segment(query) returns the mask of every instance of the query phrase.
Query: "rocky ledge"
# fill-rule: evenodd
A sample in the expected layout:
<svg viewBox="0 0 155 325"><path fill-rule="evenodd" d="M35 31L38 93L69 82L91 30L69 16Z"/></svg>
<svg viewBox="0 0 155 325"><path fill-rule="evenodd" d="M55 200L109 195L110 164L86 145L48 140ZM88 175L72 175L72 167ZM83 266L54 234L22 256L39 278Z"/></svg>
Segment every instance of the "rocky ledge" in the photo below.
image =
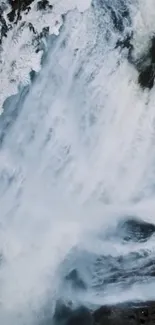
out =
<svg viewBox="0 0 155 325"><path fill-rule="evenodd" d="M56 309L54 317L54 324L57 325L99 325L138 325L142 324L151 325L155 324L155 302L153 301L142 303L136 303L120 304L113 306L102 306L98 309L94 311L90 311L90 310L86 308L81 306L74 310L68 306L67 307L59 303Z"/></svg>

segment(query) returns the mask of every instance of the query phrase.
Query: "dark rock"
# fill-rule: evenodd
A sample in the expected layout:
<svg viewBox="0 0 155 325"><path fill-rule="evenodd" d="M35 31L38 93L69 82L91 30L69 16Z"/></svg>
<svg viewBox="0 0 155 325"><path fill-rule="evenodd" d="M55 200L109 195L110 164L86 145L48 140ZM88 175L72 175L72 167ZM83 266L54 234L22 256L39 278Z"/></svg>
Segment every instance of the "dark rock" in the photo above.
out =
<svg viewBox="0 0 155 325"><path fill-rule="evenodd" d="M57 325L62 325L60 324L67 325L93 325L93 318L91 313L87 307L81 306L75 309L72 308L72 306L67 306L64 304L60 302L57 303L59 304L57 304L54 316L54 324Z"/></svg>
<svg viewBox="0 0 155 325"><path fill-rule="evenodd" d="M46 38L49 34L49 27L47 26L48 27L44 27L41 33L41 37L45 37Z"/></svg>
<svg viewBox="0 0 155 325"><path fill-rule="evenodd" d="M10 24L6 23L5 18L4 12L6 8L2 5L0 7L0 19L1 27L0 44L2 44L3 38L6 37L9 30L14 28L14 25L18 23L21 20L22 16L21 17L22 12L28 13L31 8L30 6L33 2L35 0L9 0L10 7L11 9L9 13L7 14ZM37 32L32 23L27 23L27 22L23 20L18 26L18 30L22 29L24 26L28 26L30 30L33 34L33 44L36 48L36 54L40 51L45 51L45 44L44 39L47 39L49 36L49 26L45 26L40 33ZM42 0L37 3L38 5L37 9L41 9L40 10L49 8L51 9L54 7L49 4L49 1L45 0Z"/></svg>
<svg viewBox="0 0 155 325"><path fill-rule="evenodd" d="M123 39L119 39L116 43L115 49L116 48L120 48L121 50L126 49L127 51L127 58L130 63L132 63L132 58L133 48L134 50L132 42L133 38L133 33L131 32L132 33L128 33Z"/></svg>
<svg viewBox="0 0 155 325"><path fill-rule="evenodd" d="M69 318L66 323L66 325L93 325L93 318L90 312L87 308L83 307L80 307L74 311L73 312Z"/></svg>
<svg viewBox="0 0 155 325"><path fill-rule="evenodd" d="M114 306L103 306L96 310L93 314L94 321L94 325L140 325L142 324L151 325L155 324L155 302L148 302L144 303L139 303L121 304Z"/></svg>
<svg viewBox="0 0 155 325"><path fill-rule="evenodd" d="M37 74L33 69L30 73L30 78L32 83L34 81L37 75Z"/></svg>
<svg viewBox="0 0 155 325"><path fill-rule="evenodd" d="M119 47L122 49L126 48L130 50L133 49L133 46L131 42L132 41L133 33L129 34L127 34L124 39L119 39L116 43L116 48Z"/></svg>
<svg viewBox="0 0 155 325"><path fill-rule="evenodd" d="M21 12L23 11L27 11L25 10L29 11L30 9L30 7L31 3L35 0L10 0L9 2L11 6L12 9L8 15L8 18L10 22L16 22L21 19Z"/></svg>
<svg viewBox="0 0 155 325"><path fill-rule="evenodd" d="M136 63L137 68L139 72L138 82L142 88L146 88L150 89L154 86L155 68L155 36L153 36L150 41L150 46L147 53L144 54Z"/></svg>
<svg viewBox="0 0 155 325"><path fill-rule="evenodd" d="M154 84L155 71L155 67L152 65L154 64L150 64L150 65L146 67L139 73L138 82L143 89L145 88L152 89Z"/></svg>
<svg viewBox="0 0 155 325"><path fill-rule="evenodd" d="M54 324L61 324L69 319L69 318L72 313L72 305L70 304L67 305L62 302L63 301L58 301L56 305L56 307L54 315Z"/></svg>
<svg viewBox="0 0 155 325"><path fill-rule="evenodd" d="M117 235L121 237L125 240L130 241L128 240L137 241L145 241L152 236L155 232L155 225L144 221L139 219L131 218L128 219L120 222L116 230L116 232L119 234Z"/></svg>
<svg viewBox="0 0 155 325"><path fill-rule="evenodd" d="M36 31L33 25L31 24L33 23L29 23L28 25L30 30L35 34L36 34Z"/></svg>
<svg viewBox="0 0 155 325"><path fill-rule="evenodd" d="M45 10L49 8L49 9L53 9L53 6L49 4L49 1L47 0L42 0L38 2L37 5L37 9L40 10Z"/></svg>
<svg viewBox="0 0 155 325"><path fill-rule="evenodd" d="M77 270L75 269L73 269L65 278L65 280L71 284L75 289L86 289L86 286L83 280L81 279L79 274Z"/></svg>
<svg viewBox="0 0 155 325"><path fill-rule="evenodd" d="M108 322L108 318L109 320L112 314L112 308L107 306L102 306L93 313L93 316L95 324L103 324L105 321Z"/></svg>
<svg viewBox="0 0 155 325"><path fill-rule="evenodd" d="M137 70L139 74L138 78L138 82L142 89L146 89L145 88L149 89L149 90L153 88L154 84L155 72L155 36L153 36L150 40L150 44L148 50L144 53L137 59L134 58L134 49L132 45L131 47L129 43L125 42L128 47L129 45L129 49L130 47L128 59L130 63L134 65L134 66ZM119 40L118 43L117 42L116 47L123 46L120 42Z"/></svg>
<svg viewBox="0 0 155 325"><path fill-rule="evenodd" d="M152 64L154 64L155 62L155 36L153 36L151 40L151 44L149 52L149 55L151 59Z"/></svg>
<svg viewBox="0 0 155 325"><path fill-rule="evenodd" d="M29 12L30 8L30 6L34 0L9 0L9 2L11 6L12 10L8 13L8 18L10 22L15 22L17 23L21 18L21 12L23 11L27 13ZM49 1L47 0L42 0L37 3L37 9L40 10L53 9L53 6L49 4Z"/></svg>
<svg viewBox="0 0 155 325"><path fill-rule="evenodd" d="M75 309L74 310L71 306L67 306L59 302L56 308L54 318L54 325L114 325L140 325L142 324L151 325L155 324L155 304L154 300L149 302L137 302L123 303L115 305L104 305L100 307L93 312L87 308L82 306ZM48 324L53 324L53 322L48 321ZM43 324L47 324L46 322Z"/></svg>
<svg viewBox="0 0 155 325"><path fill-rule="evenodd" d="M1 45L3 37L7 37L7 33L9 29L9 27L8 27L4 18L0 12L0 18L1 26L1 30L0 43Z"/></svg>

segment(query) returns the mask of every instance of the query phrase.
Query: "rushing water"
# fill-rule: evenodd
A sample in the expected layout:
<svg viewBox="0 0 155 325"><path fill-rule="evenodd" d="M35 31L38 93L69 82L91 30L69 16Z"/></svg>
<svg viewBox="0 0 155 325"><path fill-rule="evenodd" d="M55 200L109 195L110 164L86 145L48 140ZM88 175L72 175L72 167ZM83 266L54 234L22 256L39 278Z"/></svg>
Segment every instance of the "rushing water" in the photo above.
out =
<svg viewBox="0 0 155 325"><path fill-rule="evenodd" d="M51 321L56 302L60 299L64 301L93 307L108 303L116 303L121 301L155 299L154 263L155 251L154 227L155 219L154 189L155 185L155 150L154 141L155 109L155 90L142 90L137 82L138 72L128 60L128 49L121 50L116 44L120 36L124 37L132 31L134 18L139 8L136 1L95 0L90 8L82 14L75 9L67 14L59 36L50 39L48 56L40 73L29 90L21 91L19 95L6 101L6 107L0 121L0 251L1 255L0 280L0 324L11 325L40 324L40 320L50 313ZM133 221L126 223L120 220L137 218L151 223L148 229ZM151 30L148 23L145 38Z"/></svg>

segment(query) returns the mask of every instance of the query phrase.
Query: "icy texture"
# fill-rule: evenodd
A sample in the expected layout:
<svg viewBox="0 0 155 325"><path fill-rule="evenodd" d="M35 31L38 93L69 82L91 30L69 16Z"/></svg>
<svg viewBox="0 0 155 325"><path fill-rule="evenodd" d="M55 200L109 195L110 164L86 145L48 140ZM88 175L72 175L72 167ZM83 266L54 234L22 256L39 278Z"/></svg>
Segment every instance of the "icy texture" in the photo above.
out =
<svg viewBox="0 0 155 325"><path fill-rule="evenodd" d="M43 51L36 53L37 46L36 37L32 29L30 31L29 24L33 26L37 35L42 32L43 28L49 26L49 33L57 35L59 34L59 30L63 22L62 16L70 10L76 9L83 11L87 9L90 4L90 0L85 1L69 0L68 1L64 0L56 1L58 0L50 0L49 4L53 6L53 9L49 9L41 11L37 10L37 6L38 0L35 0L31 5L31 9L28 13L22 12L22 20L18 21L17 25L14 24L13 28L7 32L7 37L3 39L0 55L0 109L2 113L3 104L6 98L18 92L18 86L24 86L30 83L30 72L33 70L37 72L41 69L40 64ZM7 24L11 24L8 21L7 14L10 10L10 6L6 6L6 9L4 13L4 17Z"/></svg>

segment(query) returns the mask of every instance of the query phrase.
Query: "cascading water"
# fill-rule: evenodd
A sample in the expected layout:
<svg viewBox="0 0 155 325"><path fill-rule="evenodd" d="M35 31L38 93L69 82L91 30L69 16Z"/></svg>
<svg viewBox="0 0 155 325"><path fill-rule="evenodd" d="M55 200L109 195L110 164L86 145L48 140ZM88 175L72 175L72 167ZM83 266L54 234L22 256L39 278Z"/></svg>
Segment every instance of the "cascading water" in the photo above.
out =
<svg viewBox="0 0 155 325"><path fill-rule="evenodd" d="M0 121L0 242L1 263L0 272L0 323L8 325L40 324L43 318L46 323L46 313L50 313L51 321L56 302L60 299L66 302L71 301L74 305L97 306L107 303L115 303L123 301L155 299L155 284L153 274L153 261L155 253L154 226L155 222L154 183L155 171L154 167L155 157L154 139L155 111L154 107L155 95L154 87L150 90L141 89L138 83L138 72L128 59L129 49L125 47L121 49L117 44L120 37L125 38L134 31L135 58L144 51L153 33L153 14L154 6L153 1L147 1L147 5L140 1L119 1L94 0L88 9L81 13L76 8L66 14L59 35L54 38L50 37L48 55L40 72L28 91L24 89L16 96L6 101L5 108ZM133 218L139 218L144 222L149 222L146 236L143 225ZM131 221L125 223L124 218ZM146 39L143 43L142 36Z"/></svg>

